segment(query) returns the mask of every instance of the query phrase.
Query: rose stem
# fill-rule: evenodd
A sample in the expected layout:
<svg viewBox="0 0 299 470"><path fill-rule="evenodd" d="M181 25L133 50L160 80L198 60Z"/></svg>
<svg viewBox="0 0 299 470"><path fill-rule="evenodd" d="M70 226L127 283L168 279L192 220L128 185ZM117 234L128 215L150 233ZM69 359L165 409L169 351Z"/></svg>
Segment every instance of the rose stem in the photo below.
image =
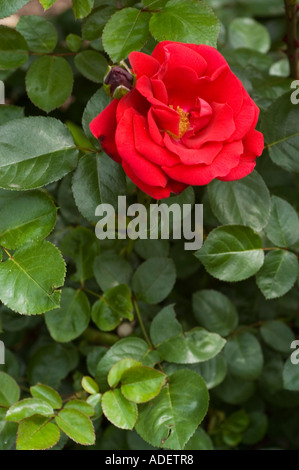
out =
<svg viewBox="0 0 299 470"><path fill-rule="evenodd" d="M287 53L290 65L291 78L297 79L299 78L298 63L298 57L297 50L298 46L297 33L297 13L298 9L296 0L284 0L286 13L287 31Z"/></svg>

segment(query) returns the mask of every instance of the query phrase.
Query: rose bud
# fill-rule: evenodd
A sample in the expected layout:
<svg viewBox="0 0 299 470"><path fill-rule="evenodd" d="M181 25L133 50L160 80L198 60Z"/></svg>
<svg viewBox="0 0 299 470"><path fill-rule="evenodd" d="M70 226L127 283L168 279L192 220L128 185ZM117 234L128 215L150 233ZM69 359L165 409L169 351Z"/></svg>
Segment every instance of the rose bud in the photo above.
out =
<svg viewBox="0 0 299 470"><path fill-rule="evenodd" d="M179 193L189 185L206 185L215 178L224 181L240 180L254 170L256 158L262 153L264 146L264 139L262 134L256 130L260 110L247 92L241 82L234 74L223 56L214 48L210 46L163 41L156 46L151 56L141 52L133 52L128 56L133 72L136 76L136 85L132 88L132 77L120 67L113 74L113 88L115 94L118 86L123 86L130 91L119 99L114 99L89 125L94 136L100 140L103 150L113 159L121 164L128 177L144 192L156 199L168 198L171 193Z"/></svg>
<svg viewBox="0 0 299 470"><path fill-rule="evenodd" d="M104 78L103 86L108 95L116 99L119 99L123 96L130 92L133 87L135 83L135 77L128 68L125 63L121 64L123 65L109 66L108 70Z"/></svg>

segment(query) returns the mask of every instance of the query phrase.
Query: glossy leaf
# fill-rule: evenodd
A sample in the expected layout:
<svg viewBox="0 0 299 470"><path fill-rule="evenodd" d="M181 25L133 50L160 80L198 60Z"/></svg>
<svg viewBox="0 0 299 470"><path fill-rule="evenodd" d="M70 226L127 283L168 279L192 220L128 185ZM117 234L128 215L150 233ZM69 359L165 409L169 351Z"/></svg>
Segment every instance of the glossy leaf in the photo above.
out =
<svg viewBox="0 0 299 470"><path fill-rule="evenodd" d="M124 397L119 389L108 391L102 396L102 406L103 412L107 419L117 427L123 429L127 429L132 430L136 422L137 416L137 406L134 402L129 401Z"/></svg>

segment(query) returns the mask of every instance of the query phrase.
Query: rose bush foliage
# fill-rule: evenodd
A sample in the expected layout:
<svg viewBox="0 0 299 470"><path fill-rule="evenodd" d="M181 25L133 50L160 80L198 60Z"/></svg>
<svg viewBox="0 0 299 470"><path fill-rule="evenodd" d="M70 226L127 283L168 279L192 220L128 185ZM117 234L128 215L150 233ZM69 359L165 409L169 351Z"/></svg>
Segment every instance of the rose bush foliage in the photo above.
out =
<svg viewBox="0 0 299 470"><path fill-rule="evenodd" d="M14 28L14 16L0 25L0 98L4 82L6 102L0 106L0 364L0 405L0 449L92 449L105 450L170 449L187 451L209 449L298 449L299 368L298 361L298 258L299 254L298 183L298 90L293 63L290 71L286 42L297 45L288 38L294 4L286 19L283 0L145 0L141 1L73 0L72 7L58 16L52 15L56 0L39 0L49 16L22 15ZM126 203L190 205L192 218L197 204L203 203L203 247L194 252L185 250L183 241L170 234L169 239L96 239L96 206L106 202L118 210L118 195L126 196ZM104 90L108 65L119 64L119 73L131 66L137 80L128 78L117 99L110 99ZM0 2L0 18L15 14L28 1Z"/></svg>

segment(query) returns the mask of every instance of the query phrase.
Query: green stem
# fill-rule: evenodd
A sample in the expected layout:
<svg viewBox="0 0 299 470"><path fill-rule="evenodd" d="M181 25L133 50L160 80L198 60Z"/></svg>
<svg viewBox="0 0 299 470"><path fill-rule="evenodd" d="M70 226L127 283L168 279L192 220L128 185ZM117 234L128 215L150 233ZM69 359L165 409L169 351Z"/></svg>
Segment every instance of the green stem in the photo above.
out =
<svg viewBox="0 0 299 470"><path fill-rule="evenodd" d="M298 61L298 51L297 28L297 0L284 0L285 6L286 15L287 33L287 53L289 61L290 67L290 74L291 78L297 79L299 78Z"/></svg>
<svg viewBox="0 0 299 470"><path fill-rule="evenodd" d="M145 339L151 349L154 349L154 347L146 331L141 315L137 302L134 298L133 300L134 307L135 309L136 315L138 319L139 324Z"/></svg>

